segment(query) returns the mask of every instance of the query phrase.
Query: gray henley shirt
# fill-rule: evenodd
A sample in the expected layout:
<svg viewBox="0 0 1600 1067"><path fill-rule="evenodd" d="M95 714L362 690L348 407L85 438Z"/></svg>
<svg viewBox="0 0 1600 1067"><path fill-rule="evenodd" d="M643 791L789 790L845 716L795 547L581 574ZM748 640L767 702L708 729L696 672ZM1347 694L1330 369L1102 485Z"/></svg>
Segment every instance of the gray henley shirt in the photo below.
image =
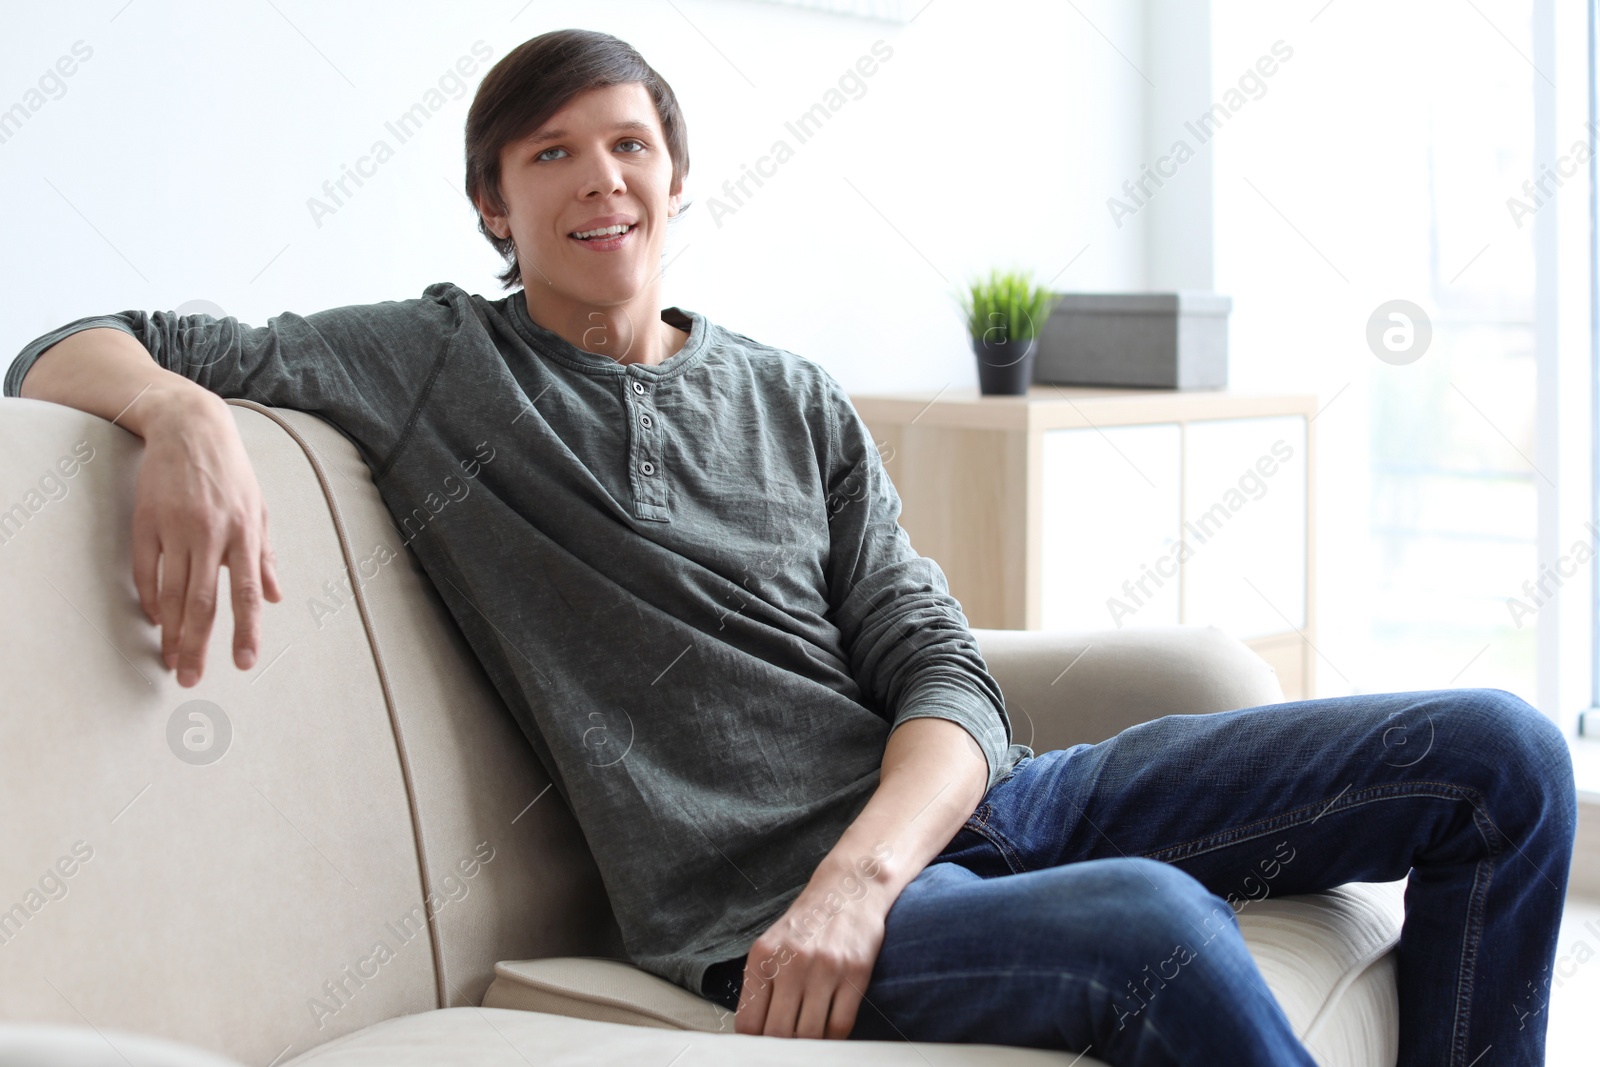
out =
<svg viewBox="0 0 1600 1067"><path fill-rule="evenodd" d="M254 328L228 317L133 311L76 320L32 341L9 366L3 394L17 397L24 374L43 350L82 328L126 330L163 366L220 395L317 414L358 447L393 518L581 827L595 858L633 962L698 994L708 965L741 955L790 905L877 787L887 736L901 721L931 715L966 728L986 755L991 786L1032 750L1014 743L1002 695L936 562L916 554L898 520L901 505L875 444L842 388L820 364L712 324L701 314L668 307L661 319L689 334L681 349L659 365L625 364L584 351L531 320L521 290L495 301L437 282L414 299L279 315Z"/></svg>

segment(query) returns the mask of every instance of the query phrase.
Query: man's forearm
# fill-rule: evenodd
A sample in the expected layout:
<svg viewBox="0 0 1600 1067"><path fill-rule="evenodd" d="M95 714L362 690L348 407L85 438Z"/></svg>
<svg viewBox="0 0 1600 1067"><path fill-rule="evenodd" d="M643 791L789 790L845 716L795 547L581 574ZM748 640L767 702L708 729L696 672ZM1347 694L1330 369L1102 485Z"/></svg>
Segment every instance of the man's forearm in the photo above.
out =
<svg viewBox="0 0 1600 1067"><path fill-rule="evenodd" d="M870 882L873 896L885 910L957 833L984 796L989 775L987 759L969 732L955 722L937 717L918 717L901 723L888 738L877 790L820 865L813 881L845 880L851 876Z"/></svg>
<svg viewBox="0 0 1600 1067"><path fill-rule="evenodd" d="M156 363L141 343L130 334L113 328L92 328L75 332L47 349L31 366L18 391L22 397L58 403L97 415L144 438L149 422L175 405L217 405L221 399L197 383Z"/></svg>
<svg viewBox="0 0 1600 1067"><path fill-rule="evenodd" d="M888 737L879 783L871 798L820 864L788 910L752 944L746 964L736 1029L738 1033L846 1037L851 1031L884 936L887 917L896 898L956 834L982 798L989 776L987 759L972 735L958 723L940 717L917 717L902 721Z"/></svg>

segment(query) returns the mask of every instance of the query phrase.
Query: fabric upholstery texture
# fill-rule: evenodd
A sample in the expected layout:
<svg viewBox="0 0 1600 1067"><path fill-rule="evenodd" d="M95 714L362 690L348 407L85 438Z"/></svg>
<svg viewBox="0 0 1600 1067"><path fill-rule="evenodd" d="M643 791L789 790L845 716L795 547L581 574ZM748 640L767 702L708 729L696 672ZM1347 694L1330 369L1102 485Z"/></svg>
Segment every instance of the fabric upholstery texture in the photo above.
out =
<svg viewBox="0 0 1600 1067"><path fill-rule="evenodd" d="M993 1045L789 1040L733 1034L697 1034L496 1008L458 1008L394 1019L326 1045L278 1067L434 1067L440 1063L524 1067L530 1064L605 1064L740 1067L757 1064L779 1067L829 1067L864 1063L892 1067L953 1067L977 1064L1008 1067L1071 1065L1075 1057L1060 1052ZM1088 1055L1077 1061L1079 1067L1105 1067Z"/></svg>
<svg viewBox="0 0 1600 1067"><path fill-rule="evenodd" d="M55 404L0 397L0 574L6 714L0 717L0 784L9 835L0 859L0 1015L0 1050L25 1027L56 1026L63 1042L111 1032L165 1039L245 1063L382 1064L540 1062L666 1062L692 1042L697 1062L979 1063L1072 1062L1062 1054L995 1047L785 1042L718 1032L720 1008L626 964L603 887L581 834L412 556L404 551L379 564L375 548L400 542L356 449L327 423L303 413L230 402L267 500L285 600L265 607L263 656L247 673L232 666L230 604L223 584L201 685L185 691L159 663L159 632L143 618L133 589L128 535L141 441L108 422ZM1236 640L1210 627L1169 627L1088 633L973 631L1013 713L1017 740L1039 751L1094 740L1158 715L1228 710L1282 699L1271 670ZM1399 883L1250 903L1239 921L1272 991L1324 1064L1394 1063L1393 945L1400 921Z"/></svg>
<svg viewBox="0 0 1600 1067"><path fill-rule="evenodd" d="M483 1006L538 1011L591 1020L716 1033L735 1033L735 1017L718 1004L695 995L670 982L625 963L612 960L562 957L546 959L500 962L496 967L497 976L483 1000Z"/></svg>
<svg viewBox="0 0 1600 1067"><path fill-rule="evenodd" d="M17 1024L0 1023L0 1067L238 1067L237 1061L223 1058L188 1045L132 1033L87 1027L29 1023Z"/></svg>

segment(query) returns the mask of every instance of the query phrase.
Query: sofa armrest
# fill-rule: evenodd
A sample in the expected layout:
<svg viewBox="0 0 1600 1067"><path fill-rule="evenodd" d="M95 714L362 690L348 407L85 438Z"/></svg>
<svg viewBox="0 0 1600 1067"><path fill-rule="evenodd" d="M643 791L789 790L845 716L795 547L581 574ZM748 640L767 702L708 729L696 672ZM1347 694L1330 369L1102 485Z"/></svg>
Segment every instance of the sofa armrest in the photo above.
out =
<svg viewBox="0 0 1600 1067"><path fill-rule="evenodd" d="M1122 630L1089 631L972 629L985 661L1002 690L1012 719L1013 740L1039 752L1104 740L1133 725L1169 714L1209 713L1283 702L1283 694L1273 669L1242 642L1214 626L1178 625Z"/></svg>

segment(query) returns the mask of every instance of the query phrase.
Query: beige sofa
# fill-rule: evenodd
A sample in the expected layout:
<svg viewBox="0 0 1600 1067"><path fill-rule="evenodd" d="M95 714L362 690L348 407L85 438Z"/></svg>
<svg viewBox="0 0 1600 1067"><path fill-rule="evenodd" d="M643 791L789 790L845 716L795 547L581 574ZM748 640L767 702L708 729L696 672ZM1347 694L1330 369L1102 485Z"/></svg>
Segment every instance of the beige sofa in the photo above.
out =
<svg viewBox="0 0 1600 1067"><path fill-rule="evenodd" d="M0 1063L254 1065L258 1067L450 1064L1092 1064L1063 1053L989 1046L803 1041L737 1035L726 1011L628 965L594 865L579 830L395 529L356 451L336 429L308 414L231 402L268 500L285 601L266 607L264 655L249 673L232 666L229 604L224 591L201 685L186 691L159 664L159 633L143 619L132 585L128 533L141 441L106 421L49 403L0 398L0 586L4 714L0 718ZM1282 699L1269 667L1215 628L1177 627L1097 633L976 631L1013 714L1018 739L1040 751L1096 739L1161 713L1218 711ZM1324 1064L1387 1065L1395 1063L1393 944L1399 931L1401 882L1249 903L1239 916L1251 948L1287 1014Z"/></svg>

